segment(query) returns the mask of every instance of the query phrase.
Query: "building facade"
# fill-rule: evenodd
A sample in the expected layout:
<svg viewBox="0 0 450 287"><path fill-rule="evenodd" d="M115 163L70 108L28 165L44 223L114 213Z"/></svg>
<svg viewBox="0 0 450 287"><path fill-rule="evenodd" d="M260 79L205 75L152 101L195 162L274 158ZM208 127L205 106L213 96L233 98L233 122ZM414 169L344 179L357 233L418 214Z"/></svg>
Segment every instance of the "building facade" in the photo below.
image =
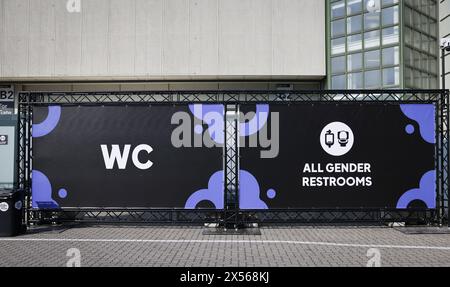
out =
<svg viewBox="0 0 450 287"><path fill-rule="evenodd" d="M86 91L175 90L227 90L322 89L439 88L439 38L450 34L449 0L129 0L0 0L0 91ZM14 180L13 144L8 149L1 145L0 186L10 186ZM16 115L11 113L0 113L0 134L9 134L9 144L14 142Z"/></svg>
<svg viewBox="0 0 450 287"><path fill-rule="evenodd" d="M438 88L439 67L438 62L439 49L438 18L438 2L433 0L420 1L406 0L402 1L396 0L333 0L329 2L328 19L330 20L328 28L329 42L328 57L329 61L328 80L329 86L334 89L415 88Z"/></svg>
<svg viewBox="0 0 450 287"><path fill-rule="evenodd" d="M440 0L439 16L440 26L440 38L450 38L450 0ZM446 74L446 80L445 80L447 89L450 85L450 53L446 53L445 59L446 65L446 71L443 72ZM442 74L442 65L440 70L441 76Z"/></svg>

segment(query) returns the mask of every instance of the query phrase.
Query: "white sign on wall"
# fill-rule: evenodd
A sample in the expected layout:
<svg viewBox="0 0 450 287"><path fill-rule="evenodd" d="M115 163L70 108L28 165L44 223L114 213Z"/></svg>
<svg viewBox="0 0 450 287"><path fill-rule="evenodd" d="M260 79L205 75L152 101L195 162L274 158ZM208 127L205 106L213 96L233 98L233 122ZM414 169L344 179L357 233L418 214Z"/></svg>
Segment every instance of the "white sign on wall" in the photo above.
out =
<svg viewBox="0 0 450 287"><path fill-rule="evenodd" d="M5 115L13 115L14 113L14 95L15 95L13 86L9 86L1 86L0 89L0 116Z"/></svg>

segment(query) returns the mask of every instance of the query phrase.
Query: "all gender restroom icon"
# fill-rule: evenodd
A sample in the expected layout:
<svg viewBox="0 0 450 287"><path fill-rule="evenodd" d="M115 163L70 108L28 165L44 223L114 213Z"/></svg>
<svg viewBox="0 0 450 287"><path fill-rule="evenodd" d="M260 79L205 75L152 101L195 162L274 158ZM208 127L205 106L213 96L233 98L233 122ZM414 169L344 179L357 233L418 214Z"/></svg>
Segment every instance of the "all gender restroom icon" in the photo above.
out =
<svg viewBox="0 0 450 287"><path fill-rule="evenodd" d="M325 152L331 155L336 156L340 156L345 154L349 152L353 145L354 140L353 133L349 126L344 123L340 122L332 122L324 127L321 132L320 139L321 145Z"/></svg>

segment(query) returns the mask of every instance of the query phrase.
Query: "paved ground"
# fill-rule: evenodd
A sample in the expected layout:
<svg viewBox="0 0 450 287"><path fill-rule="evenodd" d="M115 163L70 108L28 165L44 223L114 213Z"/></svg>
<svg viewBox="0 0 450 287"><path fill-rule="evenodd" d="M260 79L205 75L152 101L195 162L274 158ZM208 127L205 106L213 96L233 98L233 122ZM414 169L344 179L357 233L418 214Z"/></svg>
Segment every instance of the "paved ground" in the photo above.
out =
<svg viewBox="0 0 450 287"><path fill-rule="evenodd" d="M450 234L437 234L417 235L405 234L393 228L379 227L274 227L261 228L261 236L230 235L226 236L202 235L202 227L131 227L89 226L64 229L43 230L13 238L0 238L0 266L66 266L68 262L76 262L77 254L72 248L79 250L81 266L225 266L366 266L368 261L377 259L377 249L379 252L381 266L450 266Z"/></svg>

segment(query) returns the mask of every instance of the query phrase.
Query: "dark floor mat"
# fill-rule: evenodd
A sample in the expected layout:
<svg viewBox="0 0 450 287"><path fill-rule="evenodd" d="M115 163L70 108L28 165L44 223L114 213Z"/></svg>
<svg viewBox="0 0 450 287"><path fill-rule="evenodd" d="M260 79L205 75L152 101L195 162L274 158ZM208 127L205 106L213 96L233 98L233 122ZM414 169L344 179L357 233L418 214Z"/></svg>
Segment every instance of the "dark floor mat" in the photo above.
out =
<svg viewBox="0 0 450 287"><path fill-rule="evenodd" d="M410 235L419 234L450 234L450 228L446 227L438 228L440 227L399 227L394 229L405 234L412 234Z"/></svg>

